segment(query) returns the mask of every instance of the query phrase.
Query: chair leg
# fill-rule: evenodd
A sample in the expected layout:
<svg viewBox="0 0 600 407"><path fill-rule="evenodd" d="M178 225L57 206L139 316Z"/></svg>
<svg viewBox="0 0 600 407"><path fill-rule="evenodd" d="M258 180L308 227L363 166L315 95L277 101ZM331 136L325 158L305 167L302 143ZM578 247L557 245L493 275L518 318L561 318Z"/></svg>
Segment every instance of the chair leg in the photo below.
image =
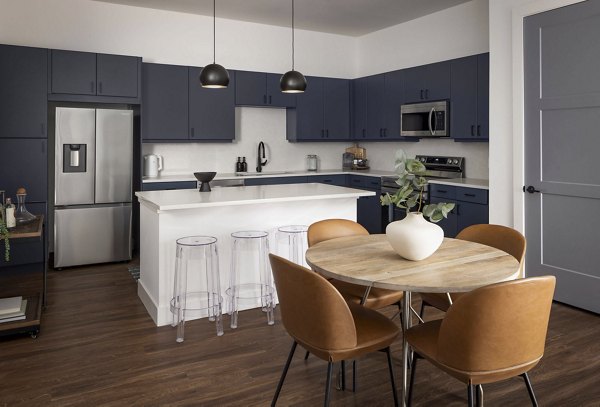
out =
<svg viewBox="0 0 600 407"><path fill-rule="evenodd" d="M521 376L523 377L529 394L532 404L534 407L538 407L538 405L532 386L529 377L527 373L523 373Z"/></svg>
<svg viewBox="0 0 600 407"><path fill-rule="evenodd" d="M324 406L326 407L329 405L330 395L331 384L332 378L333 362L329 361L331 362L328 362L327 376L326 385L326 391L325 395Z"/></svg>
<svg viewBox="0 0 600 407"><path fill-rule="evenodd" d="M353 380L352 387L352 391L355 392L356 392L356 360L353 360L352 373Z"/></svg>
<svg viewBox="0 0 600 407"><path fill-rule="evenodd" d="M419 355L416 353L414 353L411 368L411 374L409 384L407 402L407 406L411 406L412 402L413 388L415 376L416 367L417 363L417 359L419 359Z"/></svg>
<svg viewBox="0 0 600 407"><path fill-rule="evenodd" d="M284 368L280 379L275 393L272 401L271 406L273 407L275 406L280 392L284 381L292 359L296 348L297 347L297 343L295 340L293 343L289 354Z"/></svg>
<svg viewBox="0 0 600 407"><path fill-rule="evenodd" d="M343 390L344 391L346 386L345 375L346 368L345 364L345 360L342 360L341 363L341 390Z"/></svg>
<svg viewBox="0 0 600 407"><path fill-rule="evenodd" d="M308 352L307 350L305 354L304 360L307 360L310 354L309 350Z"/></svg>
<svg viewBox="0 0 600 407"><path fill-rule="evenodd" d="M422 300L420 309L419 316L422 320L423 318L423 317L425 309L425 305L426 305L425 301Z"/></svg>
<svg viewBox="0 0 600 407"><path fill-rule="evenodd" d="M476 400L475 402L477 407L482 407L483 405L483 390L482 385L476 385L475 390L475 396Z"/></svg>
<svg viewBox="0 0 600 407"><path fill-rule="evenodd" d="M474 386L470 384L467 385L468 405L470 407L474 407L473 398L473 394Z"/></svg>
<svg viewBox="0 0 600 407"><path fill-rule="evenodd" d="M402 311L402 304L400 300L397 304L397 305L399 309L399 317L401 324L401 329L404 330L403 316Z"/></svg>
<svg viewBox="0 0 600 407"><path fill-rule="evenodd" d="M395 381L395 377L393 367L391 354L390 349L390 347L386 347L385 350L387 357L389 371L392 388L394 402L394 406L398 407L398 398L396 386Z"/></svg>

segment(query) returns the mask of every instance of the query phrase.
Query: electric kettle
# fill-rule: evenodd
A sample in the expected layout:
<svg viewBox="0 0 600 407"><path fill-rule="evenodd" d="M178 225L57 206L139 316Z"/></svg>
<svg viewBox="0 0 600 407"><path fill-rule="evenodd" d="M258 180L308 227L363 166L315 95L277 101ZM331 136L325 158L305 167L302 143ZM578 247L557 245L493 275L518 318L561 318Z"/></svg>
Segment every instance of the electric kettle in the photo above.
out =
<svg viewBox="0 0 600 407"><path fill-rule="evenodd" d="M154 154L144 155L144 177L158 177L159 173L163 168L163 157L160 155Z"/></svg>

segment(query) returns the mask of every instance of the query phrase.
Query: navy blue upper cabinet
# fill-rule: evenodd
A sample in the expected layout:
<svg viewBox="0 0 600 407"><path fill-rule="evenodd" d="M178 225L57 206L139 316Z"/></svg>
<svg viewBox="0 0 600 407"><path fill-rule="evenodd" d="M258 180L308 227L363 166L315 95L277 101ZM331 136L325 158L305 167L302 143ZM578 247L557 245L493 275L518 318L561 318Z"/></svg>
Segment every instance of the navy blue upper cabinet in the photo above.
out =
<svg viewBox="0 0 600 407"><path fill-rule="evenodd" d="M60 50L51 50L50 64L51 72L50 94L57 94L114 97L125 97L135 99L139 97L139 79L141 58L135 57Z"/></svg>
<svg viewBox="0 0 600 407"><path fill-rule="evenodd" d="M188 67L169 65L144 63L142 67L142 95L141 120L142 140L147 141L163 140L161 141L188 140Z"/></svg>
<svg viewBox="0 0 600 407"><path fill-rule="evenodd" d="M27 192L27 202L47 202L47 140L43 139L0 139L0 152L2 152L2 156L0 160L0 190L6 191L6 197L16 198L16 190L20 187L26 188Z"/></svg>
<svg viewBox="0 0 600 407"><path fill-rule="evenodd" d="M352 108L352 130L354 139L367 139L367 87L368 77L354 79L351 84Z"/></svg>
<svg viewBox="0 0 600 407"><path fill-rule="evenodd" d="M201 68L189 67L189 135L191 140L204 141L230 141L235 139L235 90L236 76L234 72L229 72L230 80L228 87L225 89L215 89L203 88L200 84L198 80Z"/></svg>
<svg viewBox="0 0 600 407"><path fill-rule="evenodd" d="M235 100L235 104L243 106L260 106L283 107L293 107L297 104L295 95L282 93L280 89L280 82L281 74L266 73L260 72L238 71L236 73Z"/></svg>
<svg viewBox="0 0 600 407"><path fill-rule="evenodd" d="M47 123L47 65L48 61L46 49L0 45L0 138L45 138ZM5 155L3 151L0 161L4 159Z"/></svg>
<svg viewBox="0 0 600 407"><path fill-rule="evenodd" d="M404 70L404 96L405 102L414 102L438 100L450 98L450 61L444 61L442 62L411 68Z"/></svg>
<svg viewBox="0 0 600 407"><path fill-rule="evenodd" d="M351 138L350 123L350 81L345 79L323 78L323 98L324 114L323 112L324 124L325 138L331 140L347 140Z"/></svg>
<svg viewBox="0 0 600 407"><path fill-rule="evenodd" d="M139 94L138 87L139 65L141 63L140 58L128 56L101 54L97 54L97 94L104 96L127 97L136 98Z"/></svg>
<svg viewBox="0 0 600 407"><path fill-rule="evenodd" d="M384 73L383 74L367 77L367 139L376 139L383 138L383 129L385 126L385 110L384 106L385 102L385 77Z"/></svg>
<svg viewBox="0 0 600 407"><path fill-rule="evenodd" d="M385 110L385 115L383 135L384 139L401 139L400 132L400 108L404 100L403 80L404 76L403 71L393 71L385 74L385 96L383 109Z"/></svg>
<svg viewBox="0 0 600 407"><path fill-rule="evenodd" d="M489 102L489 64L488 53L457 59L451 61L451 117L450 121L451 129L450 134L454 140L488 140L489 118L488 108Z"/></svg>

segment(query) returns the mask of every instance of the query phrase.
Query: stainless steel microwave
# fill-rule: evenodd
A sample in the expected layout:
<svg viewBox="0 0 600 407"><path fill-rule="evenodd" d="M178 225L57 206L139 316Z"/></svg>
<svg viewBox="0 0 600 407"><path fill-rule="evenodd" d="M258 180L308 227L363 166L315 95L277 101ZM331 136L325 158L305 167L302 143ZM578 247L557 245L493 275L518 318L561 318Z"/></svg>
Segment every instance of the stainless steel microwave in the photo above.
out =
<svg viewBox="0 0 600 407"><path fill-rule="evenodd" d="M401 136L418 137L445 137L449 136L448 121L448 101L438 101L434 102L401 105Z"/></svg>

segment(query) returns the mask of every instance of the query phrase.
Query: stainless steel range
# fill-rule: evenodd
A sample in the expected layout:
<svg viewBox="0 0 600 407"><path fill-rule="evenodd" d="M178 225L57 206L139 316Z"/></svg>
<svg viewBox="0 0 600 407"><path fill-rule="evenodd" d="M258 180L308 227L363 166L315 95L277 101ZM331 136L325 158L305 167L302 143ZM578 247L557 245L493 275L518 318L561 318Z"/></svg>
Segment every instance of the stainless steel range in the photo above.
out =
<svg viewBox="0 0 600 407"><path fill-rule="evenodd" d="M429 180L434 179L439 179L464 178L464 157L432 156L417 155L415 158L425 165L426 169L425 177ZM393 194L397 192L399 188L395 181L398 178L394 176L385 176L381 178L382 194L388 193ZM384 226L393 221L401 219L405 217L405 209L389 206L387 212L387 216L384 216ZM429 200L428 186L424 192L424 200L427 204Z"/></svg>

